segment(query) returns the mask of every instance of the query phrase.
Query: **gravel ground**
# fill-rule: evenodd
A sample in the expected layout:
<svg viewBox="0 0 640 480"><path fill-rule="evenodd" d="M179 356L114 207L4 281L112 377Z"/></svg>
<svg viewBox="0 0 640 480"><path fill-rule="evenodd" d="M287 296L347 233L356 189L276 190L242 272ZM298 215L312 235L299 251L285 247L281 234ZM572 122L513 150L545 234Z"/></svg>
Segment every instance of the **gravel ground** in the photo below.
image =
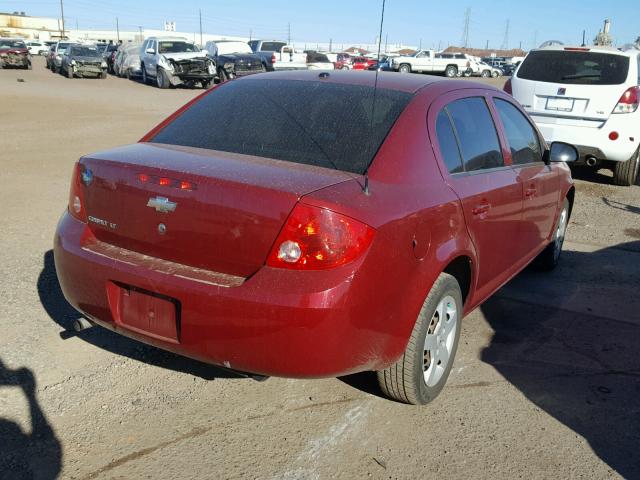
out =
<svg viewBox="0 0 640 480"><path fill-rule="evenodd" d="M82 154L135 141L154 125L200 91L180 89L165 91L110 76L107 80L70 80L48 71L39 57L32 71L0 70L0 156L2 171L0 234L0 415L0 478L365 478L414 478L440 476L455 478L640 478L640 404L640 359L637 353L640 340L640 187L612 187L608 173L579 173L576 202L561 267L549 275L525 271L465 320L458 354L448 386L434 403L421 409L383 399L371 374L310 381L272 378L262 384L152 348L95 327L76 336L67 332L77 315L63 299L56 279L51 249L56 222L66 205L72 165Z"/></svg>

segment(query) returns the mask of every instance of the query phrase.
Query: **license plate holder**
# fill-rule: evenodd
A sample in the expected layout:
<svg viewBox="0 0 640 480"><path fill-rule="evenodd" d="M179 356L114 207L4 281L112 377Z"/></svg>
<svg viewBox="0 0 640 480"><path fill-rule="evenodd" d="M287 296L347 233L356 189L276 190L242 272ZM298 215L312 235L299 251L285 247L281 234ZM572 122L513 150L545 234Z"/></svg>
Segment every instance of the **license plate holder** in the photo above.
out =
<svg viewBox="0 0 640 480"><path fill-rule="evenodd" d="M110 306L115 323L122 327L147 336L172 343L179 343L179 319L180 305L178 301L166 296L131 287L118 285L110 282L108 288L108 294Z"/></svg>
<svg viewBox="0 0 640 480"><path fill-rule="evenodd" d="M549 110L568 112L572 111L574 107L575 100L571 98L549 97L546 103L546 109Z"/></svg>

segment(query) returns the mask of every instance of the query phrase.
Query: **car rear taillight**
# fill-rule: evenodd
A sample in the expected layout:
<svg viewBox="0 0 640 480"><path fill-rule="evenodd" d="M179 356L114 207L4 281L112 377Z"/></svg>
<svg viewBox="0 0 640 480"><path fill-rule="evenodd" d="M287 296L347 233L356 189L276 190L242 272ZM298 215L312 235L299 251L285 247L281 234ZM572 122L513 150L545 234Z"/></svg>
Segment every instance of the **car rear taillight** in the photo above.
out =
<svg viewBox="0 0 640 480"><path fill-rule="evenodd" d="M275 53L273 53L271 59L272 64L275 64L276 62L276 57Z"/></svg>
<svg viewBox="0 0 640 480"><path fill-rule="evenodd" d="M277 238L266 262L267 266L300 270L323 270L346 264L356 259L368 249L372 241L375 230L371 227L354 219L327 209L297 203Z"/></svg>
<svg viewBox="0 0 640 480"><path fill-rule="evenodd" d="M84 165L77 162L74 166L71 182L68 209L70 214L77 219L87 224L87 216L84 201L84 197L82 181L82 175L85 169Z"/></svg>
<svg viewBox="0 0 640 480"><path fill-rule="evenodd" d="M504 91L509 94L512 95L512 82L511 78L507 80L503 88Z"/></svg>
<svg viewBox="0 0 640 480"><path fill-rule="evenodd" d="M640 103L640 86L633 86L624 92L616 106L613 111L614 114L633 113L637 110Z"/></svg>

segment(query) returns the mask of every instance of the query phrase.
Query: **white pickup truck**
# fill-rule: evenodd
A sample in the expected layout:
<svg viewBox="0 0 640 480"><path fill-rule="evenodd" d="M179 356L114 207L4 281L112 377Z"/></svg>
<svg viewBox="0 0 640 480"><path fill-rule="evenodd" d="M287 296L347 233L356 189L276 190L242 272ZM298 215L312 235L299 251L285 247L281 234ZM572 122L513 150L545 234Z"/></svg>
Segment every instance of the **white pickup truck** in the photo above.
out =
<svg viewBox="0 0 640 480"><path fill-rule="evenodd" d="M307 54L298 52L292 46L280 41L274 41L252 40L249 45L254 53L261 57L263 65L267 71L280 70L307 70Z"/></svg>
<svg viewBox="0 0 640 480"><path fill-rule="evenodd" d="M403 56L392 58L391 68L402 73L408 73L412 72L427 73L443 74L449 77L455 77L461 75L470 70L471 65L467 58L456 58L456 55L450 55L454 58L441 58L436 55L435 51L431 50L421 50L410 56Z"/></svg>

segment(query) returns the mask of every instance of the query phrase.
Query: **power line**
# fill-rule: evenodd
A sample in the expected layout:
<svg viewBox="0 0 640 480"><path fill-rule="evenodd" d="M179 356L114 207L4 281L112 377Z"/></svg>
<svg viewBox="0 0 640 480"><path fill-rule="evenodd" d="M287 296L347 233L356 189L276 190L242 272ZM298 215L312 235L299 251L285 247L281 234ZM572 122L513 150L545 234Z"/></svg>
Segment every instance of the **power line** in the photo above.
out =
<svg viewBox="0 0 640 480"><path fill-rule="evenodd" d="M467 8L465 12L464 21L463 33L462 37L462 41L461 43L464 48L468 48L469 44L469 31L471 12L471 8Z"/></svg>

